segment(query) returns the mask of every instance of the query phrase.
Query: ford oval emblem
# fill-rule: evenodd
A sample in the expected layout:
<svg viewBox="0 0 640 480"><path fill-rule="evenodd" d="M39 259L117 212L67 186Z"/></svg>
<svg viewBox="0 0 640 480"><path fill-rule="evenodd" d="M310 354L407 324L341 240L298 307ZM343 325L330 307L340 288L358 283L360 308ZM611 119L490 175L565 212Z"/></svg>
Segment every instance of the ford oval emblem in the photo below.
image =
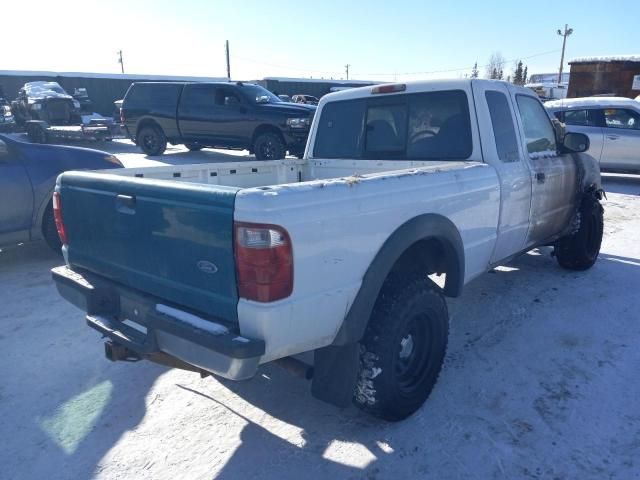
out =
<svg viewBox="0 0 640 480"><path fill-rule="evenodd" d="M218 272L218 268L214 263L204 260L202 260L197 262L197 268L204 273L209 274L214 274Z"/></svg>

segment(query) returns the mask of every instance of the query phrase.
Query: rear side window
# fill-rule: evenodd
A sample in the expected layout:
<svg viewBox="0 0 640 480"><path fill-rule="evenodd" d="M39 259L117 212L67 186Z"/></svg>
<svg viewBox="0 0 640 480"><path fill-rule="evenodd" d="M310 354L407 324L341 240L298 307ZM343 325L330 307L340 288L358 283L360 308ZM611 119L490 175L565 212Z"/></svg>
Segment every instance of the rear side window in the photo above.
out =
<svg viewBox="0 0 640 480"><path fill-rule="evenodd" d="M157 107L175 107L177 104L177 99L182 85L176 84L170 84L158 83L156 84L135 84L131 87L126 96L123 104L130 108L147 108L152 106Z"/></svg>
<svg viewBox="0 0 640 480"><path fill-rule="evenodd" d="M318 124L314 149L314 156L322 158L361 158L362 141L365 109L365 99L359 99L327 103L324 107Z"/></svg>
<svg viewBox="0 0 640 480"><path fill-rule="evenodd" d="M378 159L417 160L466 159L471 155L473 146L467 95L458 90L427 93L389 96L378 98L350 100L327 103L323 109L318 124L313 156L320 158Z"/></svg>
<svg viewBox="0 0 640 480"><path fill-rule="evenodd" d="M556 154L557 147L555 137L555 132L550 119L546 111L537 99L526 95L517 95L517 100L518 108L522 122L528 152L531 158L536 158L542 156L551 156Z"/></svg>
<svg viewBox="0 0 640 480"><path fill-rule="evenodd" d="M596 124L592 114L589 110L583 109L585 110L566 110L564 113L564 121L567 125L584 126L595 126Z"/></svg>
<svg viewBox="0 0 640 480"><path fill-rule="evenodd" d="M608 109L604 109L604 116L606 127L610 128L627 129L640 130L640 114L632 110L616 108L612 108Z"/></svg>
<svg viewBox="0 0 640 480"><path fill-rule="evenodd" d="M513 120L507 98L503 93L496 91L486 91L485 95L489 109L495 140L496 147L499 159L504 162L515 162L519 160L519 155L517 139Z"/></svg>
<svg viewBox="0 0 640 480"><path fill-rule="evenodd" d="M189 85L185 87L181 101L181 108L208 108L216 106L216 88L212 85L201 84L199 85Z"/></svg>

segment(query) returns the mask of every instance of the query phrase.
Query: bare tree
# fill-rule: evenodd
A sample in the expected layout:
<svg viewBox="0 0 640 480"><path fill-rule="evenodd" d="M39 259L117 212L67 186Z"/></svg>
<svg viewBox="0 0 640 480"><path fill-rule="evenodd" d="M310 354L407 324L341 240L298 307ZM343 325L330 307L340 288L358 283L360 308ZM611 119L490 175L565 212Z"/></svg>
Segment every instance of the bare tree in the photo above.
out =
<svg viewBox="0 0 640 480"><path fill-rule="evenodd" d="M504 67L506 60L499 51L497 51L492 53L486 66L486 78L493 79L503 79L504 73Z"/></svg>

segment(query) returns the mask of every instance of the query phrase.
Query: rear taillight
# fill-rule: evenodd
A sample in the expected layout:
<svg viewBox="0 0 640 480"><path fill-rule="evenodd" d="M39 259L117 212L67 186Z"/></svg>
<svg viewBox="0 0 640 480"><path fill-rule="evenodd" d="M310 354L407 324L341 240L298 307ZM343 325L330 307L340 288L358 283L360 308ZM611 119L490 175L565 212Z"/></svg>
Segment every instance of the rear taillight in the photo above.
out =
<svg viewBox="0 0 640 480"><path fill-rule="evenodd" d="M122 124L126 123L126 119L125 114L123 108L121 108L119 109L120 123Z"/></svg>
<svg viewBox="0 0 640 480"><path fill-rule="evenodd" d="M293 287L293 258L291 240L285 228L273 225L242 223L235 223L235 255L238 280L238 288L240 297L260 302L270 302L285 298L291 294Z"/></svg>
<svg viewBox="0 0 640 480"><path fill-rule="evenodd" d="M56 226L58 234L62 243L67 245L68 241L63 221L61 208L61 200L59 192L54 192L52 201L53 205L53 212Z"/></svg>

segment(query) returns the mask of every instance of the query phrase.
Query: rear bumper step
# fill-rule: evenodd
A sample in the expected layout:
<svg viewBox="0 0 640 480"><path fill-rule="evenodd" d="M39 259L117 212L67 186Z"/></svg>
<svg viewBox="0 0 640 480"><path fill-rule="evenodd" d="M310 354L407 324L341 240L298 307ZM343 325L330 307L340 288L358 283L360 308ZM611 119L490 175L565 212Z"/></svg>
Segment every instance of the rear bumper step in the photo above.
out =
<svg viewBox="0 0 640 480"><path fill-rule="evenodd" d="M158 358L172 357L180 361L172 363L175 367L184 364L183 369L193 365L193 370L210 372L235 381L250 378L256 373L260 358L264 353L266 344L261 340L250 339L240 335L236 326L217 320L203 318L175 307L167 307L164 301L125 287L95 275L70 269L66 266L52 268L52 277L61 296L86 312L88 325L101 333L110 340L105 350L109 359L135 361L137 357L154 361Z"/></svg>

